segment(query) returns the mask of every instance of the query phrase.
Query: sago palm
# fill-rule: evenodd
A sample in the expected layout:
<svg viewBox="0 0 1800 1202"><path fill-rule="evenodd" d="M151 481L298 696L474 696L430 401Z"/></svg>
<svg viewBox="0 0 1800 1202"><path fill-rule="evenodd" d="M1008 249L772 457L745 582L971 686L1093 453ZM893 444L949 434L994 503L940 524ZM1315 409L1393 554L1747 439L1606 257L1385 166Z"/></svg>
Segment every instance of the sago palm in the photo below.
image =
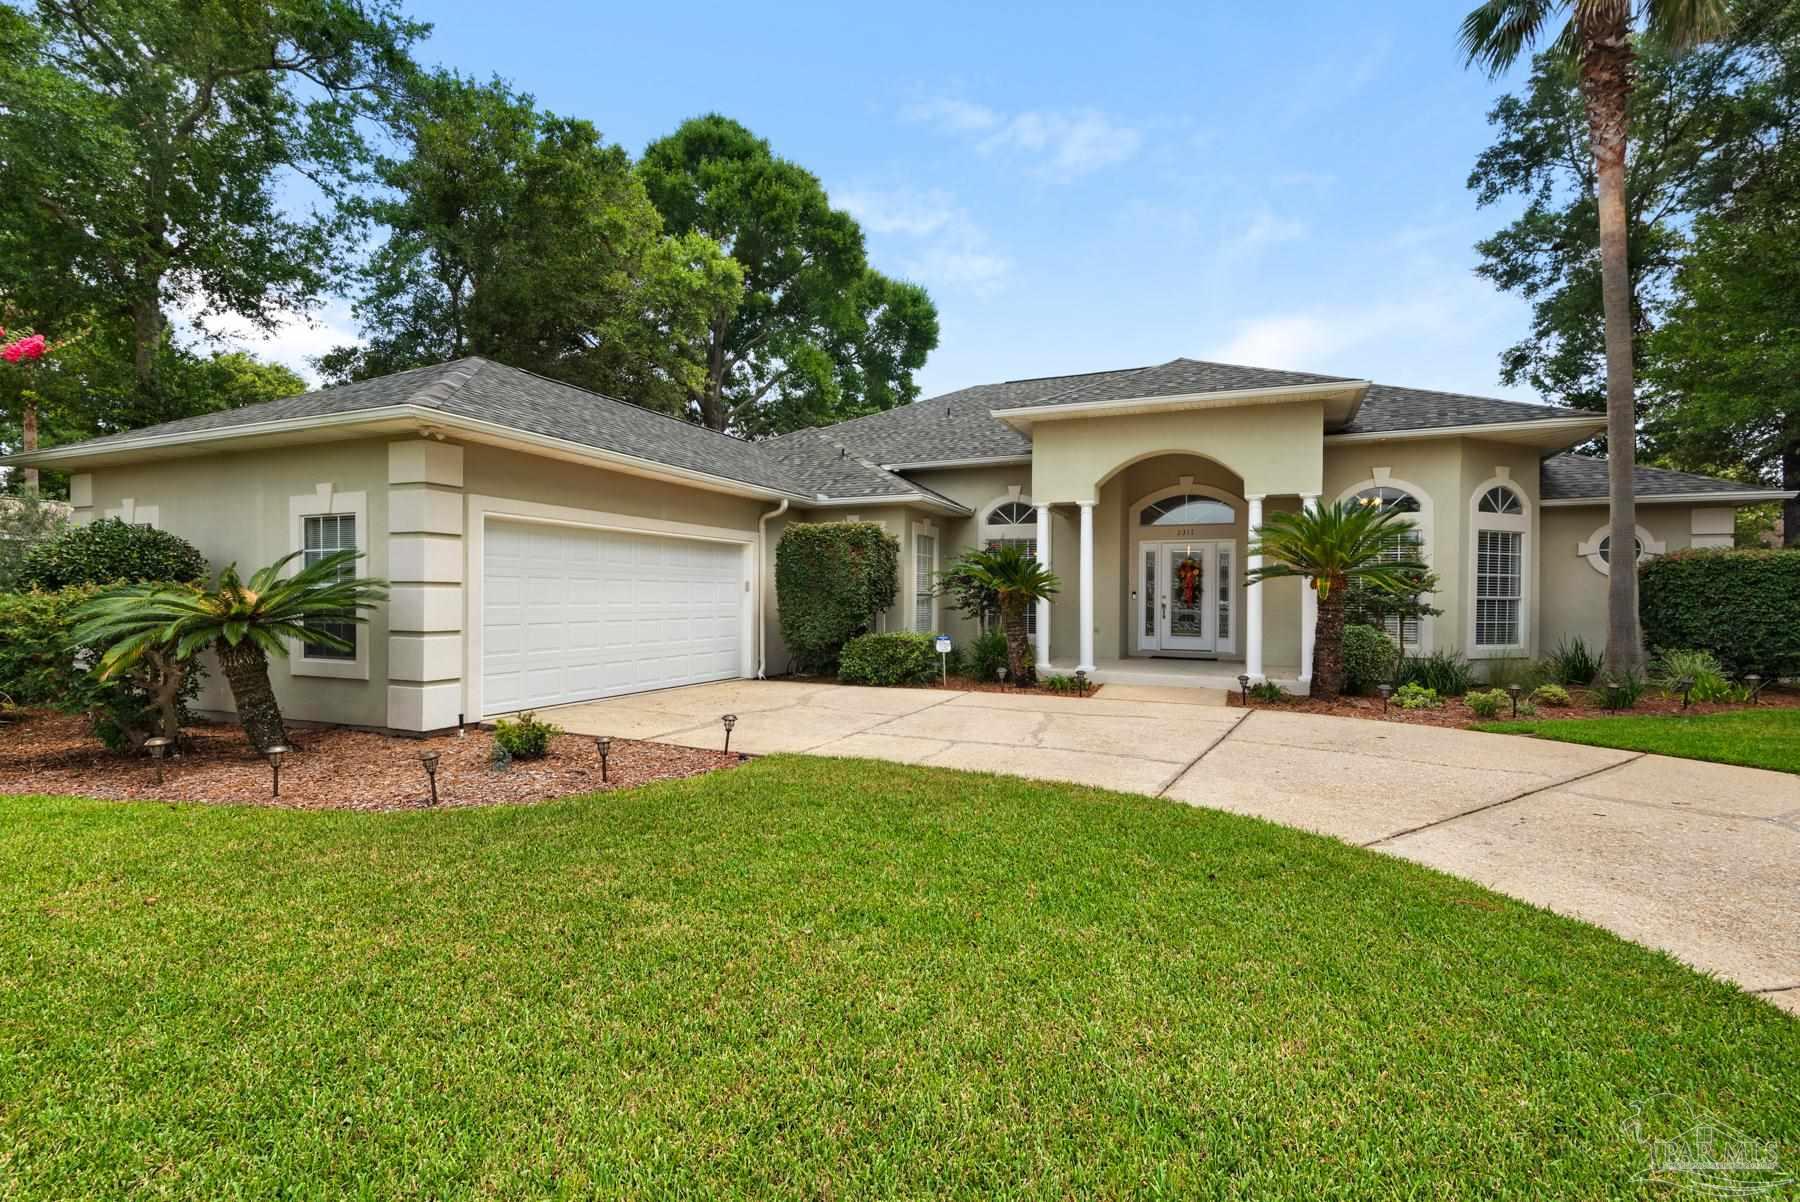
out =
<svg viewBox="0 0 1800 1202"><path fill-rule="evenodd" d="M1495 77L1509 68L1566 13L1567 22L1555 39L1554 51L1576 61L1587 116L1595 176L1607 374L1607 421L1611 546L1631 546L1635 535L1634 474L1636 426L1632 353L1633 320L1627 248L1626 171L1628 105L1633 73L1633 38L1639 33L1673 49L1718 37L1730 27L1728 0L1488 0L1464 18L1459 41L1470 65L1480 64ZM1641 661L1636 574L1617 570L1609 578L1607 661L1620 671L1635 672Z"/></svg>
<svg viewBox="0 0 1800 1202"><path fill-rule="evenodd" d="M360 553L345 550L326 557L288 576L283 573L300 552L287 556L242 580L235 565L225 568L214 587L138 583L108 590L81 608L74 642L108 646L96 668L104 677L129 669L142 657L156 651L185 660L208 648L214 650L233 694L239 720L251 742L259 751L286 744L285 727L268 673L269 655L287 656L289 641L353 652L355 645L330 629L329 625L366 622L364 613L387 597L385 581L350 577L348 572Z"/></svg>
<svg viewBox="0 0 1800 1202"><path fill-rule="evenodd" d="M1391 592L1406 592L1426 566L1412 558L1393 558L1396 548L1410 548L1413 524L1400 511L1346 500L1309 509L1271 514L1248 549L1250 557L1262 556L1262 565L1246 573L1247 584L1277 578L1301 578L1317 593L1318 605L1311 684L1315 695L1336 696L1344 686L1343 642L1347 597L1352 579Z"/></svg>
<svg viewBox="0 0 1800 1202"><path fill-rule="evenodd" d="M1021 684L1035 682L1035 658L1031 651L1027 627L1027 609L1038 601L1054 596L1060 589L1059 579L1022 547L1015 544L1006 544L995 548L969 552L959 562L959 567L970 579L992 591L998 599L1002 627L1007 643L1010 676Z"/></svg>

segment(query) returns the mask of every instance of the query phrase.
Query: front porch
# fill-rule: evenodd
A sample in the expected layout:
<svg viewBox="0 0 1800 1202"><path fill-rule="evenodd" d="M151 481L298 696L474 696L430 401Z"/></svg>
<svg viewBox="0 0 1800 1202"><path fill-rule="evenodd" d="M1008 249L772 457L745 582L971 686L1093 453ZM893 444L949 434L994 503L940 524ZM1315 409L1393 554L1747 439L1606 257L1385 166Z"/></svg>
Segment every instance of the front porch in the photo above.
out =
<svg viewBox="0 0 1800 1202"><path fill-rule="evenodd" d="M1128 657L1099 657L1087 675L1093 683L1177 688L1216 689L1234 692L1240 688L1237 676L1248 674L1244 661ZM1265 664L1262 678L1273 682L1290 694L1307 695L1310 682L1302 681L1299 666ZM1040 673L1072 674L1077 668L1070 659L1063 664L1039 665Z"/></svg>

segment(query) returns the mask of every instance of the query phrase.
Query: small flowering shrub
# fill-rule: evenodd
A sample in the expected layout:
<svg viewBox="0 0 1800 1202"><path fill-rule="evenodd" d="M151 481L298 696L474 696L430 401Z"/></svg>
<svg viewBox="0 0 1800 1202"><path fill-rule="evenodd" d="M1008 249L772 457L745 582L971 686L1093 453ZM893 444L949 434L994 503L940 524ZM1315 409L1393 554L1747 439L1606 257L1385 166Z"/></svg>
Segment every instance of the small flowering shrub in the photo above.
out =
<svg viewBox="0 0 1800 1202"><path fill-rule="evenodd" d="M1410 710L1437 708L1443 704L1437 689L1424 686L1415 682L1404 683L1393 695L1392 701L1403 709Z"/></svg>
<svg viewBox="0 0 1800 1202"><path fill-rule="evenodd" d="M1469 691L1463 699L1477 718L1490 719L1497 717L1507 707L1508 695L1501 689Z"/></svg>

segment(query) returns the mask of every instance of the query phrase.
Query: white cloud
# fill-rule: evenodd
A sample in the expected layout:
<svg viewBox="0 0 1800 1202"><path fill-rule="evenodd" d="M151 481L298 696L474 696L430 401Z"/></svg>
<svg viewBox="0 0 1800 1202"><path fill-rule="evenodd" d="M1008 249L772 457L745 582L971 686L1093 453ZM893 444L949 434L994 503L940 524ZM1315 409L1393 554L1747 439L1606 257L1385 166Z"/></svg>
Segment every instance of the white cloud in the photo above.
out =
<svg viewBox="0 0 1800 1202"><path fill-rule="evenodd" d="M1229 236L1220 248L1220 257L1230 259L1248 258L1267 247L1304 238L1309 228L1303 221L1280 217L1266 210L1262 210L1253 215L1249 222Z"/></svg>
<svg viewBox="0 0 1800 1202"><path fill-rule="evenodd" d="M941 189L926 190L853 188L834 193L833 200L858 220L869 233L896 241L900 273L930 287L964 288L984 297L996 293L1012 270L1012 262L992 247L990 238L949 193Z"/></svg>
<svg viewBox="0 0 1800 1202"><path fill-rule="evenodd" d="M201 316L193 310L178 312L173 316L178 330L205 341L209 348L247 352L259 358L284 364L313 385L320 379L309 360L341 345L359 344L363 341L355 332L348 304L333 300L314 313L284 312L278 316L276 329L270 333L235 315Z"/></svg>
<svg viewBox="0 0 1800 1202"><path fill-rule="evenodd" d="M1092 108L1069 110L1025 110L1009 115L983 105L956 99L941 98L905 106L902 119L932 126L945 133L973 138L977 150L986 155L1009 153L1037 161L1045 173L1066 178L1081 175L1128 160L1137 154L1143 144L1143 132Z"/></svg>

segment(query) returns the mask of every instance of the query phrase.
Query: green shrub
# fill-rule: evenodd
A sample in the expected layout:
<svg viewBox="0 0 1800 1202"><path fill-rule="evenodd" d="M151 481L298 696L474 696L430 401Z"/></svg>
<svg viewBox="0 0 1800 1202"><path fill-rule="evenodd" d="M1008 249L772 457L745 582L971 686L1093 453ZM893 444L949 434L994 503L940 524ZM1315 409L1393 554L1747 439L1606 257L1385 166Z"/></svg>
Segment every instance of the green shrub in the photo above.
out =
<svg viewBox="0 0 1800 1202"><path fill-rule="evenodd" d="M69 525L69 509L66 504L44 500L32 494L0 497L0 592L25 591L29 587L22 582L21 573L25 557L32 547L54 536Z"/></svg>
<svg viewBox="0 0 1800 1202"><path fill-rule="evenodd" d="M934 649L934 637L928 634L908 632L863 635L851 640L842 649L838 672L839 678L843 683L882 686L918 684L936 680L940 671L940 661Z"/></svg>
<svg viewBox="0 0 1800 1202"><path fill-rule="evenodd" d="M970 679L984 682L998 680L998 670L1008 665L1008 650L1004 633L997 628L979 634L967 644L963 654L963 670Z"/></svg>
<svg viewBox="0 0 1800 1202"><path fill-rule="evenodd" d="M1342 649L1347 691L1353 694L1364 693L1390 679L1398 656L1398 648L1385 632L1373 626L1350 624L1344 628Z"/></svg>
<svg viewBox="0 0 1800 1202"><path fill-rule="evenodd" d="M527 712L515 720L501 719L496 723L493 733L494 744L507 758L529 760L542 758L547 754L551 738L561 732L558 727L537 719L534 713Z"/></svg>
<svg viewBox="0 0 1800 1202"><path fill-rule="evenodd" d="M1485 681L1490 687L1502 689L1515 684L1527 690L1542 682L1539 676L1539 665L1533 661L1520 657L1485 660Z"/></svg>
<svg viewBox="0 0 1800 1202"><path fill-rule="evenodd" d="M1564 686L1554 683L1544 683L1532 691L1530 699L1535 703L1554 707L1566 707L1572 704L1571 696Z"/></svg>
<svg viewBox="0 0 1800 1202"><path fill-rule="evenodd" d="M786 528L776 549L776 586L780 628L797 670L816 674L834 671L845 643L874 627L877 616L893 605L897 594L898 541L876 523L797 523Z"/></svg>
<svg viewBox="0 0 1800 1202"><path fill-rule="evenodd" d="M188 662L172 676L164 677L166 663L160 659L148 660L130 673L102 681L89 670L98 660L101 648L76 645L70 636L78 623L77 612L101 590L93 585L49 592L0 593L0 690L19 706L52 708L67 713L88 715L95 735L112 750L132 749L170 724L178 726L188 718L187 707L197 695L205 674L196 663Z"/></svg>
<svg viewBox="0 0 1800 1202"><path fill-rule="evenodd" d="M1674 552L1649 561L1640 568L1640 610L1647 645L1659 656L1667 649L1710 650L1729 677L1754 672L1770 678L1800 674L1800 549L1693 549Z"/></svg>
<svg viewBox="0 0 1800 1202"><path fill-rule="evenodd" d="M1648 687L1648 683L1642 676L1628 674L1623 676L1608 677L1598 682L1595 687L1601 701L1608 709L1618 710L1634 708Z"/></svg>
<svg viewBox="0 0 1800 1202"><path fill-rule="evenodd" d="M1471 665L1454 652L1439 651L1423 656L1406 656L1401 659L1396 670L1396 685L1416 684L1440 697L1456 696L1467 692L1474 682L1474 672Z"/></svg>
<svg viewBox="0 0 1800 1202"><path fill-rule="evenodd" d="M193 545L172 533L104 518L82 526L73 526L32 546L23 556L17 574L22 587L51 591L85 585L145 582L191 583L203 579L207 573L207 561Z"/></svg>
<svg viewBox="0 0 1800 1202"><path fill-rule="evenodd" d="M1655 683L1671 695L1681 695L1683 681L1691 681L1688 697L1693 701L1712 702L1747 699L1747 690L1733 684L1726 675L1722 665L1709 650L1665 650L1654 663L1652 673Z"/></svg>
<svg viewBox="0 0 1800 1202"><path fill-rule="evenodd" d="M1073 675L1059 674L1049 674L1040 678L1039 683L1047 691L1062 694L1075 694L1081 691L1079 684Z"/></svg>
<svg viewBox="0 0 1800 1202"><path fill-rule="evenodd" d="M1392 701L1403 709L1412 710L1440 707L1443 703L1437 689L1422 685L1414 680L1401 685L1393 695Z"/></svg>
<svg viewBox="0 0 1800 1202"><path fill-rule="evenodd" d="M1266 703L1281 703L1287 701L1289 696L1279 685L1272 681L1264 680L1250 686L1248 692L1251 699Z"/></svg>
<svg viewBox="0 0 1800 1202"><path fill-rule="evenodd" d="M1589 647L1580 635L1564 637L1547 659L1556 683L1586 687L1592 684L1603 667L1603 654Z"/></svg>
<svg viewBox="0 0 1800 1202"><path fill-rule="evenodd" d="M1476 717L1483 719L1493 719L1509 708L1509 695L1502 689L1495 688L1486 690L1474 690L1465 694L1464 701Z"/></svg>

